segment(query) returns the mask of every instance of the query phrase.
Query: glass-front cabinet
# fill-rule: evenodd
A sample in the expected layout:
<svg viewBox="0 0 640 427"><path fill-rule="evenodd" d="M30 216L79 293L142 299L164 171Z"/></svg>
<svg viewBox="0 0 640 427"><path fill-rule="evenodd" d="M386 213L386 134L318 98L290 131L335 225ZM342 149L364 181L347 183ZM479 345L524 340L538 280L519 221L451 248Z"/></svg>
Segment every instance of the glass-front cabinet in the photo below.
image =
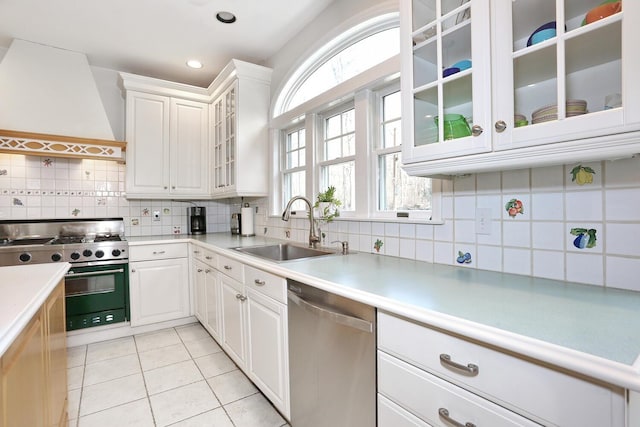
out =
<svg viewBox="0 0 640 427"><path fill-rule="evenodd" d="M640 2L616 0L413 0L401 3L403 104L406 121L403 159L408 173L421 175L454 174L626 157L640 151L640 60L635 43L640 39Z"/></svg>
<svg viewBox="0 0 640 427"><path fill-rule="evenodd" d="M491 151L490 132L485 132L490 126L490 110L486 108L490 101L490 52L489 1L433 0L413 0L401 2L401 36L403 112L404 135L413 135L413 143L403 143L403 158L417 161Z"/></svg>

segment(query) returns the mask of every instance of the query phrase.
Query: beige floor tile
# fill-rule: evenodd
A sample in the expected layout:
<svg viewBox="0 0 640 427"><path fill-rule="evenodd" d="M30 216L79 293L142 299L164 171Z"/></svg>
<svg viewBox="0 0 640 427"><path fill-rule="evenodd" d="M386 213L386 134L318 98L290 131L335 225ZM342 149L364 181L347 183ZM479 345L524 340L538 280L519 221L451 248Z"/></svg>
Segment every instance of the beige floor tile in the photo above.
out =
<svg viewBox="0 0 640 427"><path fill-rule="evenodd" d="M132 336L118 339L91 344L87 345L87 351L86 362L87 364L123 356L136 353L135 343Z"/></svg>
<svg viewBox="0 0 640 427"><path fill-rule="evenodd" d="M149 395L153 395L162 392L182 386L200 381L204 379L196 365L192 360L182 362L166 366L156 369L144 372L144 376L147 390Z"/></svg>
<svg viewBox="0 0 640 427"><path fill-rule="evenodd" d="M144 398L147 396L142 374L136 374L129 376L85 387L83 388L79 414L81 417L90 414L127 403Z"/></svg>
<svg viewBox="0 0 640 427"><path fill-rule="evenodd" d="M209 378L218 375L238 369L234 362L223 352L212 354L195 359L195 361L205 378Z"/></svg>
<svg viewBox="0 0 640 427"><path fill-rule="evenodd" d="M68 414L68 418L76 420L78 417L81 394L82 389L78 389L76 390L72 390L68 392L68 408L67 406Z"/></svg>
<svg viewBox="0 0 640 427"><path fill-rule="evenodd" d="M151 404L157 427L163 427L209 411L220 406L208 385L204 380L193 384L188 385L164 392L150 397Z"/></svg>
<svg viewBox="0 0 640 427"><path fill-rule="evenodd" d="M111 380L139 373L141 373L140 363L137 354L132 354L86 365L84 376L84 386L92 385Z"/></svg>
<svg viewBox="0 0 640 427"><path fill-rule="evenodd" d="M203 326L198 323L187 325L179 327L176 327L176 331L184 343L185 342L192 341L201 339L206 338L210 338L209 334Z"/></svg>
<svg viewBox="0 0 640 427"><path fill-rule="evenodd" d="M254 394L258 391L254 384L239 370L235 370L230 372L210 378L207 381L211 387L221 404L225 405L226 404Z"/></svg>
<svg viewBox="0 0 640 427"><path fill-rule="evenodd" d="M176 344L139 353L140 363L144 372L145 371L159 368L168 365L191 359L190 355L185 347L182 343Z"/></svg>
<svg viewBox="0 0 640 427"><path fill-rule="evenodd" d="M135 335L135 342L139 353L151 350L181 343L179 336L173 328L171 328L138 335Z"/></svg>
<svg viewBox="0 0 640 427"><path fill-rule="evenodd" d="M205 413L171 425L171 427L205 427L203 426L212 427L234 427L232 423L223 408L218 408Z"/></svg>
<svg viewBox="0 0 640 427"><path fill-rule="evenodd" d="M85 368L83 365L67 369L67 385L68 390L73 390L81 388L83 383L83 377Z"/></svg>
<svg viewBox="0 0 640 427"><path fill-rule="evenodd" d="M192 358L198 358L207 355L220 352L223 350L221 348L213 338L208 337L206 338L184 342L184 344L191 355Z"/></svg>
<svg viewBox="0 0 640 427"><path fill-rule="evenodd" d="M67 367L70 368L84 365L85 363L87 350L87 346L86 345L80 346L69 348L67 350Z"/></svg>
<svg viewBox="0 0 640 427"><path fill-rule="evenodd" d="M153 427L155 426L148 399L145 398L140 400L135 401L82 417L79 420L79 427L111 427L115 426L122 427Z"/></svg>
<svg viewBox="0 0 640 427"><path fill-rule="evenodd" d="M262 394L258 393L234 402L224 406L235 427L281 427L287 423Z"/></svg>

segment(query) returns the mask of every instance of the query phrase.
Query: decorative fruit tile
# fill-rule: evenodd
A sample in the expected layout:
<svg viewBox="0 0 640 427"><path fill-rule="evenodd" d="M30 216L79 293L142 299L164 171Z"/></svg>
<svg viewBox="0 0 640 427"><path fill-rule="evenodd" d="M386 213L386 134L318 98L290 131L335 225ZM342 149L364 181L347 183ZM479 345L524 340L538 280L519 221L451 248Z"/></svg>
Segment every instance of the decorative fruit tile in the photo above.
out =
<svg viewBox="0 0 640 427"><path fill-rule="evenodd" d="M458 257L456 258L456 262L460 264L468 264L472 263L472 257L470 253L466 252L458 251Z"/></svg>
<svg viewBox="0 0 640 427"><path fill-rule="evenodd" d="M518 214L524 214L524 206L521 200L514 198L508 201L505 205L505 209L508 214L511 218L515 218Z"/></svg>
<svg viewBox="0 0 640 427"><path fill-rule="evenodd" d="M597 229L577 228L573 228L569 231L572 236L576 236L572 243L575 248L582 249L588 248L588 249L596 247L597 241Z"/></svg>

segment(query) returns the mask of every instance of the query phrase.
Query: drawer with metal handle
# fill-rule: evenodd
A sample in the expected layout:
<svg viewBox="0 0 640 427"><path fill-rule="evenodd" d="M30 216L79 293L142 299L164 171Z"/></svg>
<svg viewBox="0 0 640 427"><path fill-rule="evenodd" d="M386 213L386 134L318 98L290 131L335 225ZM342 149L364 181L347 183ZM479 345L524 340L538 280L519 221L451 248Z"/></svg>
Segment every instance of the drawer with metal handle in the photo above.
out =
<svg viewBox="0 0 640 427"><path fill-rule="evenodd" d="M139 245L129 246L129 257L130 261L140 261L162 259L180 258L188 256L188 243L168 243L166 244Z"/></svg>
<svg viewBox="0 0 640 427"><path fill-rule="evenodd" d="M244 265L245 285L281 303L286 304L287 299L286 288L286 279L249 266Z"/></svg>
<svg viewBox="0 0 640 427"><path fill-rule="evenodd" d="M411 364L543 424L594 426L602 427L624 425L624 390L619 388L567 372L516 354L485 345L412 321L379 311L378 316L378 348Z"/></svg>
<svg viewBox="0 0 640 427"><path fill-rule="evenodd" d="M244 266L241 262L228 258L224 256L218 255L217 266L218 271L240 282L244 283Z"/></svg>

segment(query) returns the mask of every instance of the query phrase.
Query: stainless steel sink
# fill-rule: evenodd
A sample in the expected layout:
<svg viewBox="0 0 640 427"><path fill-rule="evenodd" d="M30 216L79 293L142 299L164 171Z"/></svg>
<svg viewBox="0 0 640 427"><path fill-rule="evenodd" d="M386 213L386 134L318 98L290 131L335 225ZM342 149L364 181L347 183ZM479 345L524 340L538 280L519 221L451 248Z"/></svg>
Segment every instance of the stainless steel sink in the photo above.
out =
<svg viewBox="0 0 640 427"><path fill-rule="evenodd" d="M322 249L315 249L286 243L284 244L278 244L249 247L238 247L234 249L240 252L245 253L266 259L279 262L329 255L337 253L336 252Z"/></svg>

